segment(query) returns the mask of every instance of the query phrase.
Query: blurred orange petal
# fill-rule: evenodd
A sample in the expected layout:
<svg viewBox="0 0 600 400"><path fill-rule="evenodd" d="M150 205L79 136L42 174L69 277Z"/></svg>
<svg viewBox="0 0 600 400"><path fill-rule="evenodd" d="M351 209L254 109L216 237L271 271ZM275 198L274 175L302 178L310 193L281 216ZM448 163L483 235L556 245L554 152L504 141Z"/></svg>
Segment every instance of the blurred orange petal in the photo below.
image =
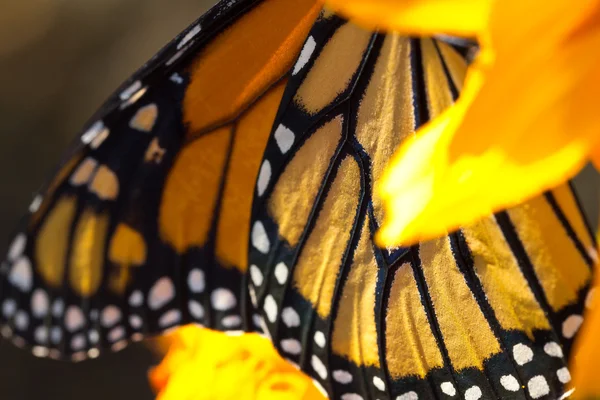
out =
<svg viewBox="0 0 600 400"><path fill-rule="evenodd" d="M178 330L172 335L170 348L160 365L150 371L149 378L158 400L287 400L324 399L308 377L280 357L267 339L255 334L247 334L235 337L193 326L188 326Z"/></svg>
<svg viewBox="0 0 600 400"><path fill-rule="evenodd" d="M600 171L600 146L596 146L590 155L590 159L596 169L596 170Z"/></svg>
<svg viewBox="0 0 600 400"><path fill-rule="evenodd" d="M439 236L491 213L520 203L574 176L584 164L598 141L600 129L596 100L600 89L600 16L599 0L583 0L575 7L561 0L524 2L520 0L502 0L494 3L490 16L488 42L468 72L464 90L456 104L419 130L415 138L402 146L393 158L379 188L386 203L386 220L378 236L381 246L406 245Z"/></svg>
<svg viewBox="0 0 600 400"><path fill-rule="evenodd" d="M370 28L381 28L407 34L424 35L432 35L440 33L444 33L470 37L476 36L486 26L488 14L493 0L349 0L327 0L327 6L357 23Z"/></svg>
<svg viewBox="0 0 600 400"><path fill-rule="evenodd" d="M600 379L598 379L598 372L600 368L600 347L599 343L600 333L600 308L598 308L598 301L591 298L592 290L588 298L590 303L585 305L591 307L585 315L585 323L583 324L574 348L571 366L573 377L570 386L576 389L575 397L582 399L590 399L600 397ZM597 288L600 283L600 275L596 275L594 286Z"/></svg>

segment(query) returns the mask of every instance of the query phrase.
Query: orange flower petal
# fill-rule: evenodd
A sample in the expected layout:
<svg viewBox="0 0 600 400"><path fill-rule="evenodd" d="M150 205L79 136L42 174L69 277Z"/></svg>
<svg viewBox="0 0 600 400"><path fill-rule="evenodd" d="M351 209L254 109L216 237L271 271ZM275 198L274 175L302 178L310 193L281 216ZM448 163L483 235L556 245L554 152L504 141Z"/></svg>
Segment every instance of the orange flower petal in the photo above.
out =
<svg viewBox="0 0 600 400"><path fill-rule="evenodd" d="M171 338L171 347L159 366L150 371L149 378L152 386L158 393L157 400L283 400L324 399L308 377L297 370L279 356L269 341L255 334L249 334L233 337L192 326L179 329Z"/></svg>
<svg viewBox="0 0 600 400"><path fill-rule="evenodd" d="M598 146L596 146L593 150L590 155L591 162L592 162L597 171L600 171L600 147Z"/></svg>
<svg viewBox="0 0 600 400"><path fill-rule="evenodd" d="M560 0L546 1L539 11L539 3L519 0L504 0L496 3L490 15L489 44L468 72L464 90L458 102L447 111L417 132L416 138L402 146L392 160L379 188L386 205L386 220L378 236L379 243L386 246L405 245L439 236L491 213L517 204L559 184L577 173L598 141L600 126L595 99L600 91L600 53L594 50L600 47L600 23L600 13L597 0L583 0L576 8ZM536 35L534 46L525 44L542 30L545 35ZM529 15L515 23L515 15Z"/></svg>
<svg viewBox="0 0 600 400"><path fill-rule="evenodd" d="M407 34L428 35L443 33L469 37L475 37L486 25L488 14L493 0L357 0L327 0L326 4L333 10L362 25L372 28L382 28Z"/></svg>
<svg viewBox="0 0 600 400"><path fill-rule="evenodd" d="M591 304L592 308L587 312L573 352L574 356L571 361L571 369L573 373L573 379L570 385L576 389L576 397L582 399L590 399L600 397L600 379L598 379L598 371L600 368L600 347L598 344L598 338L600 338L600 310L597 299ZM597 288L600 282L600 275L596 275L594 287Z"/></svg>

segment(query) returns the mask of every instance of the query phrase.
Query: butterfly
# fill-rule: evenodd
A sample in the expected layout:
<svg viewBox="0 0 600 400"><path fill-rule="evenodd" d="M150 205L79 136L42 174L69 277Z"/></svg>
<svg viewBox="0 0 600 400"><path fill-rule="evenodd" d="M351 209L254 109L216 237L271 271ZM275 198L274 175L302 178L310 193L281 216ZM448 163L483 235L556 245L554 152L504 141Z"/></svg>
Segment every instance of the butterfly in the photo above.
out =
<svg viewBox="0 0 600 400"><path fill-rule="evenodd" d="M372 239L385 214L376 187L387 162L400 143L454 102L461 91L471 49L446 38L416 38L366 30L324 9L317 0L224 0L202 16L122 85L88 124L46 186L36 195L0 269L0 322L2 335L38 356L79 361L191 322L230 333L258 331L270 339L283 357L311 376L324 395L338 399L555 399L569 396L564 387L570 380L567 362L574 336L581 324L592 274L595 243L571 185L561 186L520 206L490 216L447 236L406 248L378 248Z"/></svg>

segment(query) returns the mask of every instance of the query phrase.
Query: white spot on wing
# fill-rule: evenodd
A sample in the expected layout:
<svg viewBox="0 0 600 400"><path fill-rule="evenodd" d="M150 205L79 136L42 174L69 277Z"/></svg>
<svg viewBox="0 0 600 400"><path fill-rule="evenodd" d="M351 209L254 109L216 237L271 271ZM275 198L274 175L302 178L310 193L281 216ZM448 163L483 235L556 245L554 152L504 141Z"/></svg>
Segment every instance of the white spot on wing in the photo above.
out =
<svg viewBox="0 0 600 400"><path fill-rule="evenodd" d="M276 302L272 295L268 295L265 299L263 307L266 314L267 318L271 323L275 322L277 317L278 311L277 303Z"/></svg>
<svg viewBox="0 0 600 400"><path fill-rule="evenodd" d="M520 387L519 383L516 378L512 375L505 375L500 378L500 382L501 384L506 390L514 392L518 391Z"/></svg>
<svg viewBox="0 0 600 400"><path fill-rule="evenodd" d="M48 340L48 328L45 326L40 326L35 329L34 334L34 338L37 343L42 344L46 344Z"/></svg>
<svg viewBox="0 0 600 400"><path fill-rule="evenodd" d="M324 333L320 331L316 331L314 335L314 340L317 345L322 348L324 348L326 344L326 339Z"/></svg>
<svg viewBox="0 0 600 400"><path fill-rule="evenodd" d="M142 88L142 83L138 80L134 81L129 87L122 91L119 96L122 101L125 101L129 99L137 92Z"/></svg>
<svg viewBox="0 0 600 400"><path fill-rule="evenodd" d="M108 128L104 128L94 139L90 144L90 148L95 149L99 148L109 135L110 132Z"/></svg>
<svg viewBox="0 0 600 400"><path fill-rule="evenodd" d="M569 371L567 367L564 367L557 370L557 376L560 382L564 384L568 383L571 379L571 376Z"/></svg>
<svg viewBox="0 0 600 400"><path fill-rule="evenodd" d="M25 331L28 328L29 324L29 316L25 311L21 310L15 314L14 319L14 324L17 329L21 331Z"/></svg>
<svg viewBox="0 0 600 400"><path fill-rule="evenodd" d="M248 291L251 302L254 307L257 307L258 303L257 302L257 297L256 292L253 286L251 285L248 286Z"/></svg>
<svg viewBox="0 0 600 400"><path fill-rule="evenodd" d="M300 326L300 317L296 311L292 308L291 307L287 307L282 310L282 319L284 323L287 327L296 327Z"/></svg>
<svg viewBox="0 0 600 400"><path fill-rule="evenodd" d="M285 263L281 262L276 265L274 272L277 282L281 285L285 284L288 278L289 271Z"/></svg>
<svg viewBox="0 0 600 400"><path fill-rule="evenodd" d="M99 338L99 334L97 330L92 330L88 332L88 337L89 341L91 344L95 344L98 343L100 336Z"/></svg>
<svg viewBox="0 0 600 400"><path fill-rule="evenodd" d="M260 221L256 221L253 226L251 234L251 240L254 247L260 252L264 254L268 253L270 247L270 243L268 238L266 232L264 225Z"/></svg>
<svg viewBox="0 0 600 400"><path fill-rule="evenodd" d="M482 393L481 389L477 386L473 386L466 390L465 395L465 400L477 400L481 398L482 397Z"/></svg>
<svg viewBox="0 0 600 400"><path fill-rule="evenodd" d="M203 318L204 316L204 308L199 302L194 300L190 300L188 304L188 307L190 314L194 319L199 320Z"/></svg>
<svg viewBox="0 0 600 400"><path fill-rule="evenodd" d="M592 288L588 293L585 300L585 307L588 309L592 309L594 306L594 301L596 292L596 288Z"/></svg>
<svg viewBox="0 0 600 400"><path fill-rule="evenodd" d="M332 373L333 379L339 383L344 384L348 384L352 382L353 378L350 372L343 370L334 370Z"/></svg>
<svg viewBox="0 0 600 400"><path fill-rule="evenodd" d="M181 40L177 45L177 49L179 50L194 38L201 31L201 27L200 24L196 24L188 33L187 32Z"/></svg>
<svg viewBox="0 0 600 400"><path fill-rule="evenodd" d="M17 304L15 300L11 299L6 299L3 303L2 308L2 312L5 317L8 318L12 317L15 313L17 309Z"/></svg>
<svg viewBox="0 0 600 400"><path fill-rule="evenodd" d="M549 342L544 345L544 351L549 355L553 357L557 357L562 358L563 356L562 348L561 347L558 343L554 342Z"/></svg>
<svg viewBox="0 0 600 400"><path fill-rule="evenodd" d="M513 347L513 356L517 364L521 366L533 360L533 352L531 348L526 345L519 343Z"/></svg>
<svg viewBox="0 0 600 400"><path fill-rule="evenodd" d="M212 292L211 297L211 303L214 309L221 311L226 311L231 309L235 307L237 303L235 296L230 290L223 288L218 288Z"/></svg>
<svg viewBox="0 0 600 400"><path fill-rule="evenodd" d="M452 382L446 381L448 382L443 382L440 386L442 392L450 396L455 396L456 392L456 390Z"/></svg>
<svg viewBox="0 0 600 400"><path fill-rule="evenodd" d="M189 46L185 46L185 47L175 53L172 57L168 59L165 63L166 66L170 66L171 65L176 61L188 50Z"/></svg>
<svg viewBox="0 0 600 400"><path fill-rule="evenodd" d="M59 344L62 338L62 331L60 327L56 326L52 328L50 332L50 339L53 344Z"/></svg>
<svg viewBox="0 0 600 400"><path fill-rule="evenodd" d="M29 207L29 211L30 213L34 213L37 212L43 200L43 198L40 194L36 195L31 203L30 203Z"/></svg>
<svg viewBox="0 0 600 400"><path fill-rule="evenodd" d="M277 144L282 154L286 154L289 151L293 144L295 139L295 134L290 129L286 127L281 123L276 130L274 135Z"/></svg>
<svg viewBox="0 0 600 400"><path fill-rule="evenodd" d="M167 277L163 277L158 280L150 290L148 298L148 306L153 310L157 310L165 305L173 299L175 295L175 288L171 279Z"/></svg>
<svg viewBox="0 0 600 400"><path fill-rule="evenodd" d="M86 144L87 145L91 143L106 129L104 124L103 121L97 121L85 132L83 134L80 139L81 139L82 143Z"/></svg>
<svg viewBox="0 0 600 400"><path fill-rule="evenodd" d="M405 393L397 397L396 400L418 400L418 396L416 392L412 391Z"/></svg>
<svg viewBox="0 0 600 400"><path fill-rule="evenodd" d="M135 329L139 329L142 327L143 323L143 322L142 318L138 315L130 315L129 318L129 325Z"/></svg>
<svg viewBox="0 0 600 400"><path fill-rule="evenodd" d="M83 313L79 307L75 306L69 306L66 312L65 317L65 326L69 331L73 332L82 328L85 322Z"/></svg>
<svg viewBox="0 0 600 400"><path fill-rule="evenodd" d="M142 305L144 300L144 298L143 294L140 290L136 290L130 295L129 300L129 304L134 307L138 307Z"/></svg>
<svg viewBox="0 0 600 400"><path fill-rule="evenodd" d="M22 256L13 265L8 278L11 284L16 287L23 292L27 292L31 291L33 274L30 261L26 256Z"/></svg>
<svg viewBox="0 0 600 400"><path fill-rule="evenodd" d="M8 253L8 260L13 261L17 259L17 258L21 256L25 248L27 241L26 235L20 232L14 239L10 246Z"/></svg>
<svg viewBox="0 0 600 400"><path fill-rule="evenodd" d="M101 317L101 322L104 327L109 328L113 326L121 320L121 311L117 307L113 305L109 305L103 309Z"/></svg>
<svg viewBox="0 0 600 400"><path fill-rule="evenodd" d="M205 276L204 271L198 269L194 269L189 272L188 278L188 287L192 293L202 293L205 289Z"/></svg>
<svg viewBox="0 0 600 400"><path fill-rule="evenodd" d="M49 349L45 347L39 346L34 346L32 349L32 354L37 357L44 358L42 357L47 357L49 353Z"/></svg>
<svg viewBox="0 0 600 400"><path fill-rule="evenodd" d="M224 317L221 322L223 326L227 329L239 327L241 325L242 321L241 317L237 315L233 315L225 317Z"/></svg>
<svg viewBox="0 0 600 400"><path fill-rule="evenodd" d="M37 288L33 293L31 299L31 309L33 316L37 318L41 318L45 317L48 313L49 307L49 301L48 296L43 289Z"/></svg>
<svg viewBox="0 0 600 400"><path fill-rule="evenodd" d="M180 322L181 318L181 312L178 310L174 309L168 311L160 317L159 322L158 322L160 327L163 328L169 327Z"/></svg>
<svg viewBox="0 0 600 400"><path fill-rule="evenodd" d="M86 344L86 340L84 335L83 334L79 334L72 337L71 342L71 346L72 350L76 351L80 351L83 350Z"/></svg>
<svg viewBox="0 0 600 400"><path fill-rule="evenodd" d="M107 336L109 341L113 343L114 343L124 338L126 334L125 328L121 326L117 326L110 331Z"/></svg>
<svg viewBox="0 0 600 400"><path fill-rule="evenodd" d="M316 42L313 36L309 36L309 37L305 43L298 59L295 65L293 70L292 75L295 75L300 72L309 61L316 48Z"/></svg>
<svg viewBox="0 0 600 400"><path fill-rule="evenodd" d="M535 399L539 398L546 395L550 393L550 389L546 380L541 374L530 379L527 385L530 396Z"/></svg>
<svg viewBox="0 0 600 400"><path fill-rule="evenodd" d="M52 314L53 316L58 318L58 317L62 316L62 315L64 311L64 304L63 300L59 299L58 299L54 301L52 308Z"/></svg>
<svg viewBox="0 0 600 400"><path fill-rule="evenodd" d="M134 342L138 342L143 340L144 339L144 335L142 333L136 332L131 335L131 340Z"/></svg>
<svg viewBox="0 0 600 400"><path fill-rule="evenodd" d="M385 391L386 386L384 381L379 377L378 376L374 376L373 379L373 383L376 388L381 391Z"/></svg>
<svg viewBox="0 0 600 400"><path fill-rule="evenodd" d="M124 109L130 105L135 103L138 100L146 93L148 87L144 87L135 92L125 101L120 105L120 109Z"/></svg>
<svg viewBox="0 0 600 400"><path fill-rule="evenodd" d="M270 163L268 160L264 160L260 169L258 178L257 183L257 190L258 196L262 196L267 188L270 181L272 172Z"/></svg>
<svg viewBox="0 0 600 400"><path fill-rule="evenodd" d="M580 327L583 322L583 317L580 315L575 314L571 315L563 322L562 329L563 336L568 339L573 338L575 334L576 334Z"/></svg>
<svg viewBox="0 0 600 400"><path fill-rule="evenodd" d="M325 380L327 378L328 374L327 369L323 363L316 355L312 355L311 360L311 365L313 369L318 375L321 379Z"/></svg>
<svg viewBox="0 0 600 400"><path fill-rule="evenodd" d="M294 339L285 339L280 342L281 347L283 351L289 354L295 355L299 355L301 353L302 349L301 343L298 340Z"/></svg>
<svg viewBox="0 0 600 400"><path fill-rule="evenodd" d="M250 276L253 283L257 287L262 285L263 281L263 275L260 269L255 265L251 265L249 269Z"/></svg>
<svg viewBox="0 0 600 400"><path fill-rule="evenodd" d="M183 79L178 73L173 73L170 78L171 81L177 84L179 84L183 83L184 80Z"/></svg>
<svg viewBox="0 0 600 400"><path fill-rule="evenodd" d="M126 341L128 340L122 340L115 343L111 346L111 350L115 352L121 351L122 350L127 347L128 342Z"/></svg>

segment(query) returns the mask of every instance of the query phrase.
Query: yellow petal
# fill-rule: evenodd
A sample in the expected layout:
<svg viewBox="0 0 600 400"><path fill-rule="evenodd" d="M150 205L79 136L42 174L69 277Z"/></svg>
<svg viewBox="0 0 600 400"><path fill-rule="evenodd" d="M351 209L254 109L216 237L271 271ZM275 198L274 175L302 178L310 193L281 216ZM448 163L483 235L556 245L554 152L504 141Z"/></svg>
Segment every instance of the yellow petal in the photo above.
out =
<svg viewBox="0 0 600 400"><path fill-rule="evenodd" d="M441 235L488 214L517 204L559 184L577 173L598 141L600 126L595 100L600 92L600 53L595 50L600 47L600 8L597 0L582 0L576 8L561 0L546 1L543 8L534 13L541 2L524 2L520 0L505 0L495 3L490 15L489 42L468 72L463 94L455 105L418 131L415 139L404 144L393 158L379 187L380 193L386 204L386 219L378 237L380 245L406 245ZM516 24L514 15L528 15Z"/></svg>
<svg viewBox="0 0 600 400"><path fill-rule="evenodd" d="M157 393L157 400L317 400L324 399L312 383L310 378L281 358L268 340L255 334L246 334L234 337L194 326L188 326L179 329L161 344L169 344L169 349L160 365L151 370L149 376L152 387Z"/></svg>
<svg viewBox="0 0 600 400"><path fill-rule="evenodd" d="M485 27L489 10L492 0L358 0L328 0L326 4L333 10L350 19L369 28L381 28L407 34L428 35L443 33L469 37L474 37Z"/></svg>

